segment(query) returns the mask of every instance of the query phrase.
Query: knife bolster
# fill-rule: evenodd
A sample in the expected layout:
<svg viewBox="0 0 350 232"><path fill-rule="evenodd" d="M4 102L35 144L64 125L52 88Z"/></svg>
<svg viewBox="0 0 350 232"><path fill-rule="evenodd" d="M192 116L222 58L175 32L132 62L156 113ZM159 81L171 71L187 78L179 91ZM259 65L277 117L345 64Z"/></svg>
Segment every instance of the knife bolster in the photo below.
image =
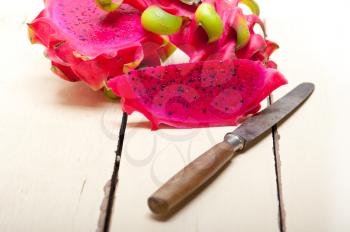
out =
<svg viewBox="0 0 350 232"><path fill-rule="evenodd" d="M227 133L224 138L224 141L228 142L230 144L234 147L234 151L238 151L243 149L245 145L245 140L240 136L236 134L232 133Z"/></svg>

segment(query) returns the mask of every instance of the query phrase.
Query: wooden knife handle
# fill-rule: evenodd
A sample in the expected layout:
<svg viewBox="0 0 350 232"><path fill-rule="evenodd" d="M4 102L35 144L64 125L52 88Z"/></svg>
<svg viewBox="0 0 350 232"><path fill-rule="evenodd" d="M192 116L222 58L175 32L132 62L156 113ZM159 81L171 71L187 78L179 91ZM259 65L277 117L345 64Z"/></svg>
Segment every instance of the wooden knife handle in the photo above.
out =
<svg viewBox="0 0 350 232"><path fill-rule="evenodd" d="M193 161L169 180L154 193L148 200L148 205L152 212L156 214L166 214L178 204L206 182L226 164L234 155L234 146L224 140L223 142L219 143Z"/></svg>

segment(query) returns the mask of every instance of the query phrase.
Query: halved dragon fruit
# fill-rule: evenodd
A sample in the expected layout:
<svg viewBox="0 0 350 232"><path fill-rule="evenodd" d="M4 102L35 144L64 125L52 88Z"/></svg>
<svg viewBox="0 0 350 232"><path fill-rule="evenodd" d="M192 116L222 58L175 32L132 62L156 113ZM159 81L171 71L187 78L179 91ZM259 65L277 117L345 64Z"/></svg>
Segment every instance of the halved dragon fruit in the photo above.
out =
<svg viewBox="0 0 350 232"><path fill-rule="evenodd" d="M107 13L97 7L95 0L45 0L46 7L29 26L31 41L40 43L47 47L47 55L52 61L53 71L66 80L75 81L81 80L94 89L100 89L108 78L119 75L136 67L145 59L153 57L154 49L162 46L164 41L162 37L153 33L148 32L143 29L140 22L140 12L133 7L127 4L123 4L115 11L111 13ZM144 43L153 48L146 51L143 48ZM153 63L160 65L159 56L157 60Z"/></svg>
<svg viewBox="0 0 350 232"><path fill-rule="evenodd" d="M179 128L233 125L237 124L241 118L249 114L256 113L260 107L259 103L264 99L275 89L282 85L287 83L283 76L276 69L266 68L261 62L239 59L234 60L216 61L218 60L156 67L151 67L132 71L128 74L116 77L108 82L108 86L118 95L122 97L122 104L123 110L129 114L136 110L142 113L151 121L153 130L158 129L160 124L165 124Z"/></svg>

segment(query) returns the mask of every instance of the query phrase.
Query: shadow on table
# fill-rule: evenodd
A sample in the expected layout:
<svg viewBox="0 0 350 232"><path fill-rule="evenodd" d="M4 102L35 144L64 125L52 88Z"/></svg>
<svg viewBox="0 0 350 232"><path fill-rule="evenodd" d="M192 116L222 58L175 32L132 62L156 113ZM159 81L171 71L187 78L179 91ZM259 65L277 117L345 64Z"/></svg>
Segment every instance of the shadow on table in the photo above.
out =
<svg viewBox="0 0 350 232"><path fill-rule="evenodd" d="M82 83L65 83L67 84L57 88L58 103L67 106L72 106L89 107L96 108L101 107L112 102L119 104L119 100L111 100L105 96L102 90L98 91L94 91L87 86Z"/></svg>

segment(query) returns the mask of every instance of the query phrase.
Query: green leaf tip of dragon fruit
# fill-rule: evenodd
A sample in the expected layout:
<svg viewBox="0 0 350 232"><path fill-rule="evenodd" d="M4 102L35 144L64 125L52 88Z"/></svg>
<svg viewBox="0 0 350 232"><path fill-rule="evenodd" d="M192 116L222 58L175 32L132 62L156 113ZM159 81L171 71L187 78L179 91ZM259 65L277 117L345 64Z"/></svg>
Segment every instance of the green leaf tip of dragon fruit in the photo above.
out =
<svg viewBox="0 0 350 232"><path fill-rule="evenodd" d="M209 43L217 41L221 36L223 34L224 28L223 23L220 17L216 11L214 6L212 4L208 3L202 3L197 9L195 13L195 19L197 23L198 24L203 27L203 28L206 32L208 36L208 41Z"/></svg>
<svg viewBox="0 0 350 232"><path fill-rule="evenodd" d="M113 90L111 89L106 86L105 86L103 90L105 96L110 99L112 100L116 100L120 98L119 97L113 93L115 92L111 91Z"/></svg>
<svg viewBox="0 0 350 232"><path fill-rule="evenodd" d="M233 26L237 34L237 39L236 50L238 50L242 48L247 45L250 39L250 34L249 27L248 27L246 19L241 15L237 15L237 17Z"/></svg>
<svg viewBox="0 0 350 232"><path fill-rule="evenodd" d="M118 0L118 2L116 2L116 3L111 0L96 0L96 3L100 9L101 9L108 12L112 12L119 8L120 4L121 6L122 0Z"/></svg>
<svg viewBox="0 0 350 232"><path fill-rule="evenodd" d="M154 5L153 5L149 7L142 13L141 19L141 23L144 29L151 32L161 35L170 35L175 33L179 31L181 27L182 23L182 17L173 15L165 11L159 7Z"/></svg>
<svg viewBox="0 0 350 232"><path fill-rule="evenodd" d="M164 37L164 42L163 44L158 51L158 54L162 62L165 62L177 49L177 47L172 43L168 40L170 39L165 36Z"/></svg>
<svg viewBox="0 0 350 232"><path fill-rule="evenodd" d="M260 9L258 4L253 0L240 0L240 4L241 3L245 5L250 9L252 13L258 16L260 15Z"/></svg>
<svg viewBox="0 0 350 232"><path fill-rule="evenodd" d="M36 43L35 36L33 31L30 27L29 25L27 32L28 38L31 44L35 44Z"/></svg>

